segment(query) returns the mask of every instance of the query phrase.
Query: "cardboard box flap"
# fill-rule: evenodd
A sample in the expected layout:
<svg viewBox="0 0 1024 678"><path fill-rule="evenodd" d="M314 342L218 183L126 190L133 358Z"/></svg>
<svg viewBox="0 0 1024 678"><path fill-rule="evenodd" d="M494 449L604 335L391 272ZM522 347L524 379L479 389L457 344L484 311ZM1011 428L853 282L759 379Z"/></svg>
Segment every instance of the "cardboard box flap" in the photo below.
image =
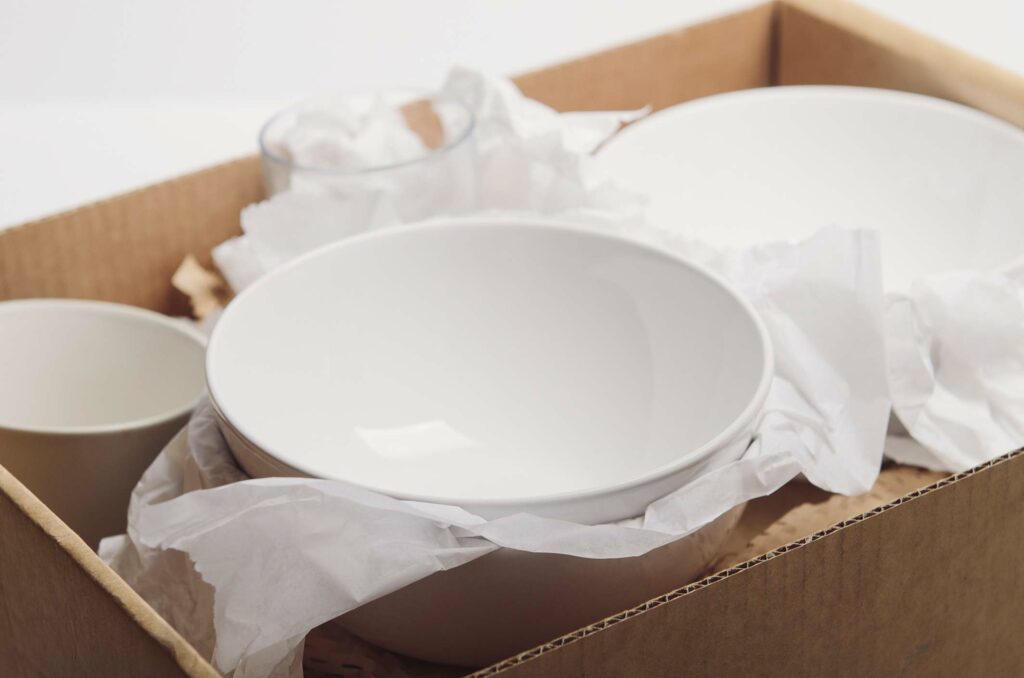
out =
<svg viewBox="0 0 1024 678"><path fill-rule="evenodd" d="M1024 606L1024 510L1024 450L1020 450L958 475L952 476L885 505L473 674L477 678L497 674L521 677L561 675L622 676L639 671L651 675L723 676L762 675L768 666L774 675L801 676L845 675L858 676L1024 676L1024 644L1020 643L1020 612ZM638 616L646 617L643 624L623 623ZM1008 562L1014 566L985 567Z"/></svg>
<svg viewBox="0 0 1024 678"><path fill-rule="evenodd" d="M4 468L0 467L0 532L4 544L0 551L0 652L0 666L4 675L81 676L190 676L194 678L214 678L220 675L168 624L98 557L82 540Z"/></svg>

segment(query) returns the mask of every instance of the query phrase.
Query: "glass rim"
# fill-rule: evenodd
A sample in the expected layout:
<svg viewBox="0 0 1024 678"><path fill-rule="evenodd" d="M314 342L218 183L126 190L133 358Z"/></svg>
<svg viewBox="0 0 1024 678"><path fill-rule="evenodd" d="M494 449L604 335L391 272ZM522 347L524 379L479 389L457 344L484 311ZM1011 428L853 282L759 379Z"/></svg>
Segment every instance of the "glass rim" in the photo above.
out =
<svg viewBox="0 0 1024 678"><path fill-rule="evenodd" d="M397 169L413 165L447 153L459 146L472 134L476 126L476 116L468 104L460 98L447 96L441 98L436 92L419 88L390 88L377 90L357 96L373 96L401 94L413 95L407 103L414 103L417 99L426 101L453 104L462 110L467 117L467 122L457 135L435 148L427 148L426 152L411 158L391 163L352 170L344 170L321 166L300 164L283 157L271 150L267 138L268 132L272 126L286 116L297 113L309 107L312 103L340 96L339 94L324 95L305 99L289 106L272 115L261 127L258 138L260 153L263 158L286 169L337 177L344 176L354 176Z"/></svg>

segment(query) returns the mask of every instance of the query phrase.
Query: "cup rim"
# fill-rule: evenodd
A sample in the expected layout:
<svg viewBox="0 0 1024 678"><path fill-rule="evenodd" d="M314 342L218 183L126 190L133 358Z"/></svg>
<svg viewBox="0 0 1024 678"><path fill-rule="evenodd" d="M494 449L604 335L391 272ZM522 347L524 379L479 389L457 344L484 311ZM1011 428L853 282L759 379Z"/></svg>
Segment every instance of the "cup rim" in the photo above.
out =
<svg viewBox="0 0 1024 678"><path fill-rule="evenodd" d="M353 98L368 97L409 95L407 102L412 103L418 100L453 104L462 110L467 116L467 121L464 127L455 137L436 148L428 148L425 153L402 161L352 170L341 170L328 167L300 164L283 157L272 150L267 138L270 129L284 118L307 108L312 104L334 98L344 98L339 94L330 94L306 98L283 109L272 115L261 127L258 138L261 157L285 169L333 177L358 176L398 169L414 165L429 159L444 155L458 147L472 135L476 127L477 120L474 112L468 104L460 98L449 96L440 96L437 92L422 88L380 88Z"/></svg>
<svg viewBox="0 0 1024 678"><path fill-rule="evenodd" d="M0 302L0 315L21 308L69 308L89 310L97 314L121 316L160 326L192 340L199 346L205 349L207 341L203 333L183 322L151 310L119 303L95 300L66 298L29 298ZM199 405L206 394L204 387L192 400L177 408L152 415L113 423L92 425L25 425L0 419L0 430L28 434L58 436L100 435L141 430L161 425L187 415Z"/></svg>

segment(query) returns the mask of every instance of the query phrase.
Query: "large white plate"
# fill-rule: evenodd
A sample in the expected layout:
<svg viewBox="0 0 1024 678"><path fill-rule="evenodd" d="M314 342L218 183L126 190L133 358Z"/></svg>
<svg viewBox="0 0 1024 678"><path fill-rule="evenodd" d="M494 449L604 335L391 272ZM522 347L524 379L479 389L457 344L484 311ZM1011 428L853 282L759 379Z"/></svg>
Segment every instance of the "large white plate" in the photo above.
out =
<svg viewBox="0 0 1024 678"><path fill-rule="evenodd" d="M798 239L826 226L875 228L881 231L886 289L899 290L921 275L962 268L990 269L1024 255L1024 132L1004 121L956 103L902 92L851 87L803 86L747 90L705 98L663 110L633 125L611 140L597 156L619 185L650 196L649 215L653 223L720 245L745 245L764 240Z"/></svg>

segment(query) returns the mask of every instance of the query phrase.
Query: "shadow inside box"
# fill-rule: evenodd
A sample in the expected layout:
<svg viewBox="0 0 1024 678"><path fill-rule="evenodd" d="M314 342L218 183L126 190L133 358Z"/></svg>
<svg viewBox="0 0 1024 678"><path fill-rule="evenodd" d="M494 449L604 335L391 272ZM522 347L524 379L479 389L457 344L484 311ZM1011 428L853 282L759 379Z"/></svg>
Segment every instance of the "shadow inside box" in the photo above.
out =
<svg viewBox="0 0 1024 678"><path fill-rule="evenodd" d="M883 468L875 485L868 493L851 497L830 494L806 482L792 481L772 495L751 501L709 572L720 572L853 517L872 510L909 493L945 478L949 474L890 464ZM305 678L357 678L373 676L379 678L448 678L469 674L469 669L434 664L398 655L363 641L332 620L316 628L307 636L303 659L303 669Z"/></svg>
<svg viewBox="0 0 1024 678"><path fill-rule="evenodd" d="M393 653L370 644L351 634L334 621L330 621L312 630L306 638L303 659L303 674L305 678L452 678L470 673L468 669L429 663Z"/></svg>

